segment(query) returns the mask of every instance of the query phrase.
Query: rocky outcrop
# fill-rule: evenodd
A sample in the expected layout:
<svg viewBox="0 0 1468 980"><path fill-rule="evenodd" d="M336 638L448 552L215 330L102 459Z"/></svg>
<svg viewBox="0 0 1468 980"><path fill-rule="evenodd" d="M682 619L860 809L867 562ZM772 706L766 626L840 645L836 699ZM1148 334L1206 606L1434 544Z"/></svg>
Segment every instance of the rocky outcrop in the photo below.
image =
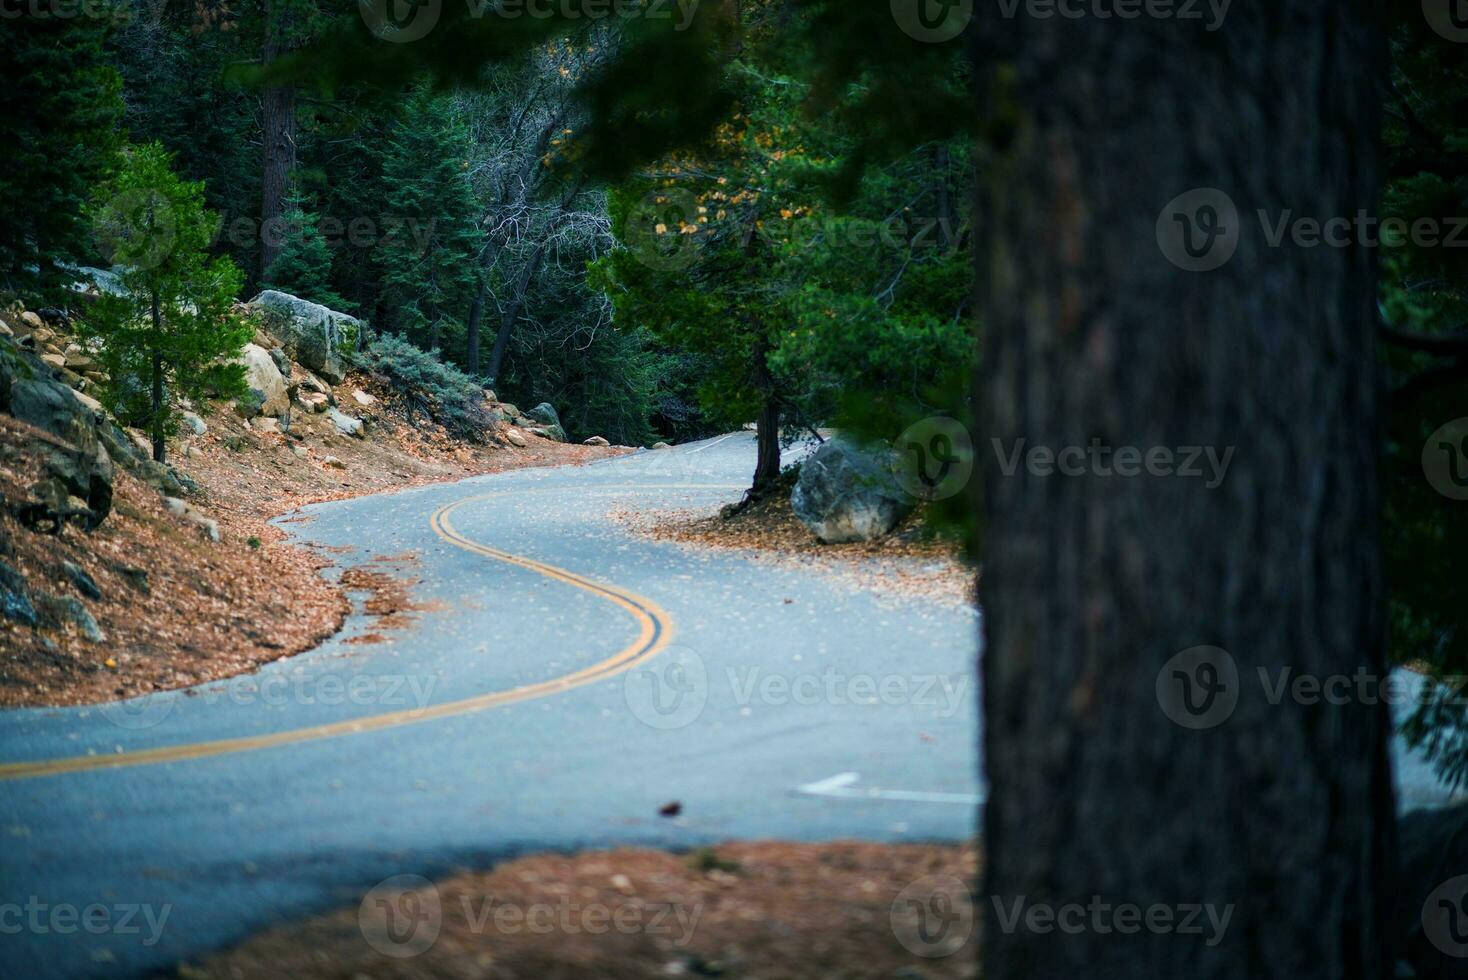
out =
<svg viewBox="0 0 1468 980"><path fill-rule="evenodd" d="M367 327L364 322L354 317L276 290L265 290L246 304L246 310L259 316L267 330L280 339L286 352L294 359L334 384L339 384L345 379L346 367L341 352Z"/></svg>
<svg viewBox="0 0 1468 980"><path fill-rule="evenodd" d="M78 517L87 527L96 527L111 511L114 471L111 455L98 435L99 415L66 385L41 377L22 378L14 374L0 377L0 409L56 437L56 441L36 440L32 445L42 459L47 478L37 488L31 503L41 505L41 509L30 509L27 523L57 522ZM82 500L86 514L77 514L71 498Z"/></svg>
<svg viewBox="0 0 1468 980"><path fill-rule="evenodd" d="M891 531L913 507L915 501L901 489L894 476L894 460L889 450L882 448L865 449L839 438L826 443L803 463L791 498L792 508L799 519L824 543L840 543L871 540Z"/></svg>
<svg viewBox="0 0 1468 980"><path fill-rule="evenodd" d="M278 417L289 412L290 399L286 381L271 353L258 345L252 343L245 346L238 361L245 366L246 382L252 396L240 400L240 413L248 418L256 414Z"/></svg>

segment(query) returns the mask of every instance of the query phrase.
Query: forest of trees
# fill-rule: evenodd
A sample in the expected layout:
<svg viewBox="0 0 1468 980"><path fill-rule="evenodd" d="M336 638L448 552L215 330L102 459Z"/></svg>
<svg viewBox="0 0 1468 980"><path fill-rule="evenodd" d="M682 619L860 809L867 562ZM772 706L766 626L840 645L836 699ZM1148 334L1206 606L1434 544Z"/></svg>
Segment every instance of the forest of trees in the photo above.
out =
<svg viewBox="0 0 1468 980"><path fill-rule="evenodd" d="M390 37L352 2L121 3L117 18L10 22L0 42L13 73L47 80L42 92L0 94L0 128L14 156L0 174L0 279L8 290L42 293L67 280L67 264L101 262L84 203L117 169L125 146L160 145L220 218L210 251L241 269L240 296L270 285L343 310L454 364L510 401L556 403L570 432L637 444L761 425L757 492L779 475L778 435L833 424L891 438L917 419L947 414L973 423L975 446L1013 442L1239 446L1227 485L1210 496L1169 480L1094 483L1002 477L993 460L965 514L984 564L988 881L995 893L1173 895L1186 879L1212 881L1220 901L1251 899L1209 975L1381 976L1391 812L1385 708L1255 710L1201 739L1158 716L1149 679L1177 651L1208 642L1231 650L1242 671L1286 665L1324 676L1411 662L1444 679L1468 674L1468 614L1460 569L1468 506L1423 475L1423 449L1444 425L1468 414L1468 231L1445 240L1468 207L1468 45L1452 43L1413 5L1281 1L1230 10L1226 31L1173 23L982 18L942 44L893 31L890 5L818 0L729 0L700 6L692 22L569 16L510 20L447 2L424 37ZM990 976L1181 975L1186 951L990 932ZM1159 211L1180 193L1205 186L1234 195L1246 238L1229 264L1203 275L1164 261L1152 236ZM1287 212L1320 220L1362 212L1444 232L1336 247L1270 247L1255 215ZM1454 688L1408 725L1451 779L1468 779L1468 718Z"/></svg>

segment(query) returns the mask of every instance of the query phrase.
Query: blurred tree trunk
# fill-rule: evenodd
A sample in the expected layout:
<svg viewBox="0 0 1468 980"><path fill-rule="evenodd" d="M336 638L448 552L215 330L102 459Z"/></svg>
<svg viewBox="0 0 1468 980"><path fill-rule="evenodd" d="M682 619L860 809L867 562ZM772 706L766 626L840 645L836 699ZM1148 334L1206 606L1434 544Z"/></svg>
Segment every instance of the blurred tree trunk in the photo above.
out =
<svg viewBox="0 0 1468 980"><path fill-rule="evenodd" d="M269 85L262 90L262 178L260 276L264 275L281 251L281 221L289 191L289 180L296 161L296 118L294 88L287 85ZM267 66L288 51L290 25L289 0L267 0L265 10L265 32L261 63Z"/></svg>
<svg viewBox="0 0 1468 980"><path fill-rule="evenodd" d="M1383 675L1383 621L1378 549L1378 380L1374 362L1375 250L1363 247L1270 247L1256 210L1321 219L1376 212L1378 85L1384 61L1383 31L1364 0L1233 5L1223 26L1210 33L1196 20L992 19L979 26L978 64L1007 57L980 100L1002 125L976 214L985 337L976 446L983 464L984 756L990 796L983 817L986 863L981 899L986 977L1378 978L1390 975L1384 878L1393 841L1387 710L1380 704L1272 703L1260 675ZM1219 485L1206 476L1108 476L1115 458L1068 477L1025 462L1023 452L1094 444L1111 447L1171 447L1235 449ZM1169 905L1174 927L1124 933L1086 910L1078 932L1026 918L1033 906L1089 905ZM1194 249L1238 235L1237 253L1214 271L1186 271L1166 257L1157 232L1192 223ZM1221 931L1200 914L1201 936L1180 930L1190 903L1232 913ZM1220 188L1238 205L1236 217L1214 200L1168 203L1194 188ZM1228 651L1176 662L1178 653L1204 644Z"/></svg>
<svg viewBox="0 0 1468 980"><path fill-rule="evenodd" d="M762 333L755 346L755 387L763 399L756 421L757 463L747 500L759 499L774 488L780 475L781 463L780 431L781 415L781 400L768 365L768 344Z"/></svg>

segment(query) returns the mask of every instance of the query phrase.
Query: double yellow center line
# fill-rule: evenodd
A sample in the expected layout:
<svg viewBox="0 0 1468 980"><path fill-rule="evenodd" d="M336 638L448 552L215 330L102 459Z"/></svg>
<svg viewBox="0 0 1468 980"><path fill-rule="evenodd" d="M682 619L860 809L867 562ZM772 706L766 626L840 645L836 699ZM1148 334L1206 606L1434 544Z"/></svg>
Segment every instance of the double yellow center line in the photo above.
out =
<svg viewBox="0 0 1468 980"><path fill-rule="evenodd" d="M560 568L474 542L455 529L450 518L461 507L503 494L492 493L467 498L434 511L429 524L436 535L450 544L486 558L525 569L601 597L629 613L639 626L638 638L611 656L584 669L542 682L426 707L400 710L363 718L317 725L275 733L146 749L130 752L0 764L0 782L67 773L184 761L377 731L478 712L565 691L616 675L656 655L672 640L672 619L652 601L622 588L596 581Z"/></svg>

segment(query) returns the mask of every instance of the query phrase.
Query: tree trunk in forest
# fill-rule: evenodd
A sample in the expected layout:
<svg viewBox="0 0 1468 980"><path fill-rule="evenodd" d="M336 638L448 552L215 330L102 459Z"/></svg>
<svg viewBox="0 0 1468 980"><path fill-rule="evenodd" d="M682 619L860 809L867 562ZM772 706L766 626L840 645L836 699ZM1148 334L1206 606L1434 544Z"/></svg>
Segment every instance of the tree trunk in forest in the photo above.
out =
<svg viewBox="0 0 1468 980"><path fill-rule="evenodd" d="M983 975L996 978L1378 978L1390 975L1384 875L1393 845L1387 709L1367 696L1339 705L1274 694L1278 678L1384 676L1382 590L1378 545L1379 384L1374 362L1375 256L1372 248L1271 246L1255 211L1320 219L1374 212L1382 29L1363 0L1235 5L1217 32L1186 20L992 19L983 24L976 64L993 63L987 45L1011 58L990 103L1012 125L984 169L986 198L976 209L985 337L976 446L983 457L984 754L989 794L984 813ZM1171 909L1171 927L1098 910L1095 903ZM1208 447L1226 467L1213 487L1218 467L1184 447ZM1237 252L1212 271L1188 271L1220 260L1236 235ZM1210 906L1223 927L1188 906Z"/></svg>
<svg viewBox="0 0 1468 980"><path fill-rule="evenodd" d="M781 401L769 369L767 359L768 345L762 340L755 344L755 388L761 393L763 400L756 420L757 462L748 499L758 499L775 487L780 474L781 464L780 432L781 412Z"/></svg>
<svg viewBox="0 0 1468 980"><path fill-rule="evenodd" d="M262 178L260 274L262 278L281 251L285 205L289 192L289 180L296 161L296 114L293 86L271 85L262 90ZM268 0L265 12L266 22L262 61L266 67L289 49L289 18L285 8L288 0Z"/></svg>
<svg viewBox="0 0 1468 980"><path fill-rule="evenodd" d="M751 497L757 498L769 491L778 479L781 467L780 431L781 411L778 396L767 394L756 419L757 453L757 463L750 492Z"/></svg>
<svg viewBox="0 0 1468 980"><path fill-rule="evenodd" d="M481 327L487 292L487 284L483 275L481 274L466 323L467 363L467 373L472 377L478 378L479 372Z"/></svg>
<svg viewBox="0 0 1468 980"><path fill-rule="evenodd" d="M516 280L511 297L502 311L501 321L490 357L487 374L497 385L503 359L514 324L523 305L530 284L544 256L544 244L535 246Z"/></svg>
<svg viewBox="0 0 1468 980"><path fill-rule="evenodd" d="M164 434L165 397L164 392L164 366L161 352L155 346L151 358L151 382L150 403L151 409L150 430L153 459L159 463L166 463L166 448ZM151 319L155 337L161 337L162 331L160 304L158 296L155 292L151 299Z"/></svg>

